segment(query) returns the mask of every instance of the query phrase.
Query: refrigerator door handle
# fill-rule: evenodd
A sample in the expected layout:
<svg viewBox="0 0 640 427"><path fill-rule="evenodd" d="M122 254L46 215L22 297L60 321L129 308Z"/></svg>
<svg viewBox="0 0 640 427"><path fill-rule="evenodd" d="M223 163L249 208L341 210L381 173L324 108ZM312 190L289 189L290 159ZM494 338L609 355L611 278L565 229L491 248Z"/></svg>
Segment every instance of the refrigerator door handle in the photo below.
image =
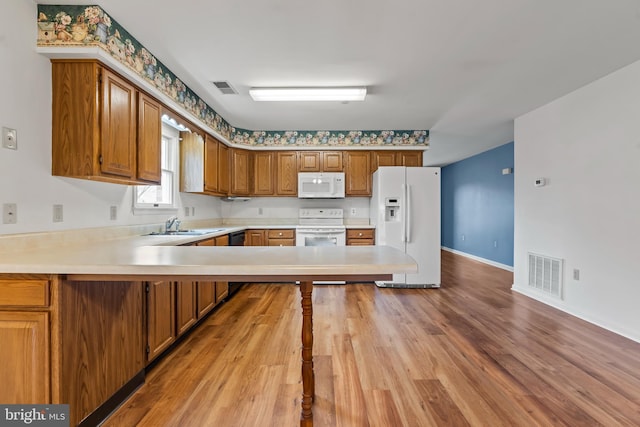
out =
<svg viewBox="0 0 640 427"><path fill-rule="evenodd" d="M407 241L407 219L406 215L407 197L407 186L406 184L402 184L402 199L403 197L401 209L405 211L402 215L401 220L402 218L402 223L401 242L404 242L403 243Z"/></svg>
<svg viewBox="0 0 640 427"><path fill-rule="evenodd" d="M411 186L406 184L406 191L405 195L406 201L405 206L406 204L406 239L405 239L407 243L411 242L411 220L412 222L411 213Z"/></svg>

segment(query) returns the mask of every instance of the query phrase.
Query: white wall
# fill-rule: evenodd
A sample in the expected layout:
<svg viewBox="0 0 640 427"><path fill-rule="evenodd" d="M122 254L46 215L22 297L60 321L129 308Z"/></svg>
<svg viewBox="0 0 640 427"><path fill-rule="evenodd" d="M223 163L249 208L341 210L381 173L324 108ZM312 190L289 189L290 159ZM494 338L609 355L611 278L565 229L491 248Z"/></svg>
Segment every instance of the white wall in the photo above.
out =
<svg viewBox="0 0 640 427"><path fill-rule="evenodd" d="M562 301L531 295L585 319L640 342L640 126L640 62L637 62L516 119L515 126L515 208L514 290L527 293L527 251L565 259L564 297ZM533 186L534 178L545 177L549 184L539 188ZM573 268L581 270L579 282L572 279Z"/></svg>
<svg viewBox="0 0 640 427"><path fill-rule="evenodd" d="M29 1L2 1L0 5L0 16L10 17L0 28L0 122L0 126L18 129L18 151L0 148L0 203L18 203L18 224L4 226L0 220L0 234L6 234L79 228L137 224L162 223L168 215L134 216L131 211L132 201L131 188L127 186L51 176L51 69L49 59L36 53L36 3ZM196 215L188 219L219 218L221 202L218 198L184 194L180 196L182 206L196 207ZM52 223L52 204L64 204L64 223ZM109 210L112 205L118 206L118 219L114 221L109 220Z"/></svg>
<svg viewBox="0 0 640 427"><path fill-rule="evenodd" d="M356 221L359 223L368 223L369 215L369 197L351 197L343 199L300 199L289 197L260 197L245 201L223 202L221 210L223 218L234 219L257 219L261 221L294 219L293 220L297 221L298 213L298 208L344 208L345 222ZM355 212L351 211L355 208Z"/></svg>

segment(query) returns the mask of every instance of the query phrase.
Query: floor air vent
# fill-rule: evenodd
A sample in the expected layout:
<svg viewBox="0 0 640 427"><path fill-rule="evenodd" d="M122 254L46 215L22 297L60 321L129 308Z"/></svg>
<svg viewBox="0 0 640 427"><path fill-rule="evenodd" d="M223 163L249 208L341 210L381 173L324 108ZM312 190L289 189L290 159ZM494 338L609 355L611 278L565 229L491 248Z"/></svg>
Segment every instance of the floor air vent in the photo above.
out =
<svg viewBox="0 0 640 427"><path fill-rule="evenodd" d="M534 288L546 294L562 299L563 260L536 254L528 253L529 261L529 287Z"/></svg>

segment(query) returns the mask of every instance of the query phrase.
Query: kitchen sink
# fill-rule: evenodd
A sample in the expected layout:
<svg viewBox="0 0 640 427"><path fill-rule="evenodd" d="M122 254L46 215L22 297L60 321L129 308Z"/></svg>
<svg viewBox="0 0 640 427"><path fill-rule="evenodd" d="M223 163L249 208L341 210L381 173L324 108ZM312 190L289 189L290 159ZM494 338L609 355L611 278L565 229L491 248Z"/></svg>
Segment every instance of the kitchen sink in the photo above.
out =
<svg viewBox="0 0 640 427"><path fill-rule="evenodd" d="M146 235L168 236L171 235L180 235L187 236L192 235L196 236L201 235L223 231L223 229L195 229L191 230L185 230L154 232L152 232Z"/></svg>

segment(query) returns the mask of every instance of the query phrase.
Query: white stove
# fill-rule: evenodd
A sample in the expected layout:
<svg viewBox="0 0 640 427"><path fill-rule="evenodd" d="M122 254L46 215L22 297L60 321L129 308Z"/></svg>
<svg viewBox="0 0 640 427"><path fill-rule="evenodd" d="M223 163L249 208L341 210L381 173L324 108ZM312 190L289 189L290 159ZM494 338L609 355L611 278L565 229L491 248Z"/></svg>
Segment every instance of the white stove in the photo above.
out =
<svg viewBox="0 0 640 427"><path fill-rule="evenodd" d="M346 242L346 228L344 225L344 213L342 208L301 208L299 211L299 224L296 228L296 246L345 246Z"/></svg>

